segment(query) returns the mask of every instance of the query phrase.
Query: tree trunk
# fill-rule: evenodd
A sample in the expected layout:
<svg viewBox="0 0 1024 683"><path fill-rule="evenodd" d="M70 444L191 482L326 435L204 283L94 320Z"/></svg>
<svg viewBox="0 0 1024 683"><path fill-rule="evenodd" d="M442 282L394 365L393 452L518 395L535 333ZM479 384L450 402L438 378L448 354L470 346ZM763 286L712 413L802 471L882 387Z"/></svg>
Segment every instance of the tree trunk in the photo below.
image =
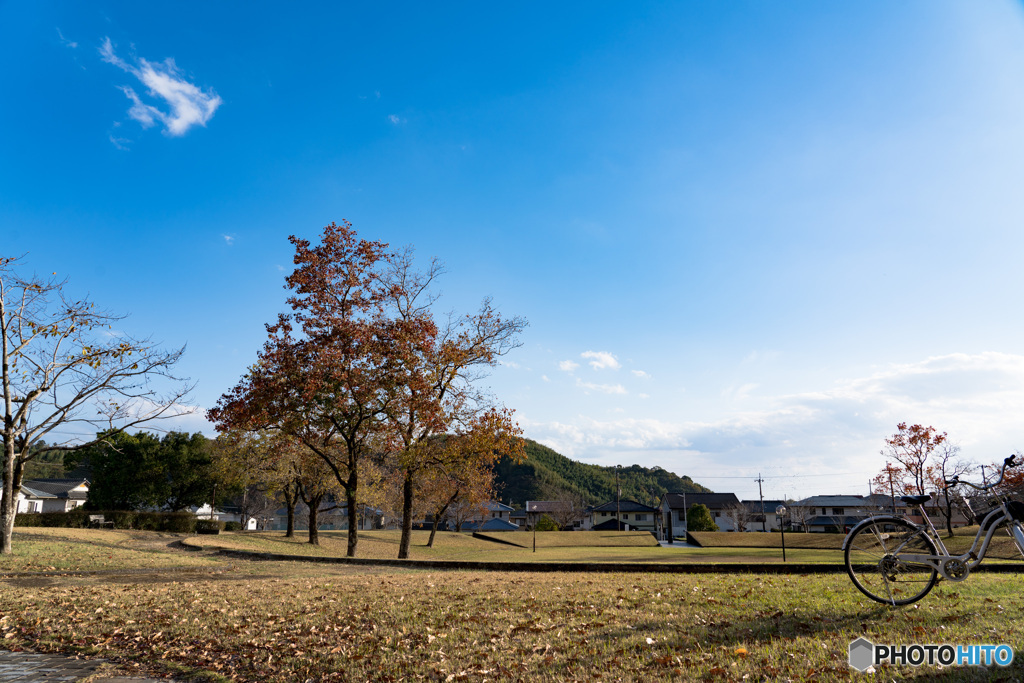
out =
<svg viewBox="0 0 1024 683"><path fill-rule="evenodd" d="M358 524L355 523L358 513L356 494L358 481L355 469L351 469L348 484L345 488L346 500L346 507L348 518L348 538L346 554L347 557L355 557L358 538Z"/></svg>
<svg viewBox="0 0 1024 683"><path fill-rule="evenodd" d="M290 538L294 537L295 529L295 509L297 505L298 499L297 491L292 488L293 483L289 483L284 489L284 494L286 510L286 532L285 537Z"/></svg>
<svg viewBox="0 0 1024 683"><path fill-rule="evenodd" d="M308 543L314 545L319 545L318 525L319 510L323 495L313 496L312 503L307 503L309 511L308 516L309 520L308 529Z"/></svg>
<svg viewBox="0 0 1024 683"><path fill-rule="evenodd" d="M408 559L411 540L414 486L413 485L413 471L410 469L406 469L403 485L403 508L402 529L398 557L400 559Z"/></svg>
<svg viewBox="0 0 1024 683"><path fill-rule="evenodd" d="M12 553L12 540L14 524L17 512L17 497L20 492L23 472L22 463L15 453L13 441L5 440L3 486L2 501L0 501L0 555L8 555Z"/></svg>
<svg viewBox="0 0 1024 683"><path fill-rule="evenodd" d="M432 549L433 544L439 524L440 519L439 516L435 516L432 525L431 531L428 540L427 547Z"/></svg>

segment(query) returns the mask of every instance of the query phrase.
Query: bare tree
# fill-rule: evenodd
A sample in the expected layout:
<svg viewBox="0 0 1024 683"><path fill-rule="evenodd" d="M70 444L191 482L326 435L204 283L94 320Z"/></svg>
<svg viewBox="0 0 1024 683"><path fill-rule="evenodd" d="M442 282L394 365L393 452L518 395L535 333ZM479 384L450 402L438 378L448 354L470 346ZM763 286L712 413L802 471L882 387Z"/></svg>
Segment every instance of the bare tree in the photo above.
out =
<svg viewBox="0 0 1024 683"><path fill-rule="evenodd" d="M974 463L961 457L959 446L945 440L934 452L926 473L929 481L939 493L936 503L944 519L948 535L953 536L952 520L954 515L954 511L962 507L962 496L956 487L947 487L945 482L968 472L974 467Z"/></svg>
<svg viewBox="0 0 1024 683"><path fill-rule="evenodd" d="M0 258L0 357L2 361L3 427L3 491L0 503L0 554L11 554L11 539L25 465L41 451L36 447L47 440L47 450L70 451L86 448L125 430L151 421L192 412L182 404L191 387L171 372L184 350L164 351L153 342L110 331L124 318L98 310L87 300L70 297L64 280L23 277L14 272L15 258ZM70 436L84 432L103 435L94 438ZM165 384L165 392L156 384Z"/></svg>
<svg viewBox="0 0 1024 683"><path fill-rule="evenodd" d="M733 523L734 529L738 532L746 531L746 527L752 520L753 516L749 508L741 502L729 506L724 511L727 518Z"/></svg>
<svg viewBox="0 0 1024 683"><path fill-rule="evenodd" d="M554 500L554 504L548 513L561 530L571 529L575 523L584 517L587 506L587 500L577 492L564 491Z"/></svg>

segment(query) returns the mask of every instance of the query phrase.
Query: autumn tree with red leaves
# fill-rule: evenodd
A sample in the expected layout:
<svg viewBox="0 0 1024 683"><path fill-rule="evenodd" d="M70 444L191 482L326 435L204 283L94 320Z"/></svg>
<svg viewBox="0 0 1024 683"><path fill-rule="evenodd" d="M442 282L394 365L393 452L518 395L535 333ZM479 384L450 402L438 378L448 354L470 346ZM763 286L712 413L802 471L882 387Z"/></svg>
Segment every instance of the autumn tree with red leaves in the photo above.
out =
<svg viewBox="0 0 1024 683"><path fill-rule="evenodd" d="M355 556L361 465L389 457L397 462L403 479L403 533L398 556L407 558L416 481L421 472L441 464L430 439L443 434L463 435L490 425L499 445L506 442L499 436L517 431L508 411L494 410L491 400L475 387L482 368L495 365L499 356L516 347L525 320L501 318L486 299L479 313L438 325L434 319L431 283L443 271L435 260L424 273L413 268L411 248L395 254L383 243L358 239L350 223L327 225L318 246L293 236L296 269L286 280L291 311L267 327L269 337L256 363L233 390L223 395L211 414L219 429L275 429L294 438L324 462L344 491L349 518L347 555Z"/></svg>
<svg viewBox="0 0 1024 683"><path fill-rule="evenodd" d="M402 530L398 558L407 558L409 554L415 493L418 479L424 472L443 466L431 441L439 435L449 433L463 437L484 432L495 436L492 450L477 449L478 456L492 463L506 451L514 457L522 457L513 447L519 432L509 410L495 410L492 399L478 386L487 368L495 366L501 357L519 345L518 334L527 326L524 318L504 318L494 309L490 299L485 299L478 312L459 318L450 315L439 325L433 313L435 298L431 292L432 283L444 271L435 260L425 272L414 269L411 248L392 258L388 274L390 307L395 324L403 333L402 344L396 347L395 365L398 392L388 406L386 425L389 443L394 444L403 476Z"/></svg>
<svg viewBox="0 0 1024 683"><path fill-rule="evenodd" d="M230 392L224 394L210 414L219 429L276 430L293 438L323 461L344 492L350 522L357 518L360 461L378 456L384 447L379 437L381 423L390 398L394 395L392 365L394 327L384 316L389 286L380 277L388 256L386 243L358 239L349 223L325 226L319 246L294 236L288 238L295 248L295 270L285 281L292 294L287 300L292 312L279 315L277 322L267 326L268 338L255 365ZM347 556L355 556L358 539L358 524L348 524Z"/></svg>

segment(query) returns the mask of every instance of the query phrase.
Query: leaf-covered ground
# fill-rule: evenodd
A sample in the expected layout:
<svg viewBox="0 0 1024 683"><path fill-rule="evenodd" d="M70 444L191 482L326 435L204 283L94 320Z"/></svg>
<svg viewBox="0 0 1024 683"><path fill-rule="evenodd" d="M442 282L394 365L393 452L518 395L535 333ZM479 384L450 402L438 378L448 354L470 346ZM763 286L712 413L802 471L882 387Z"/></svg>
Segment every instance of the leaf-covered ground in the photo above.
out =
<svg viewBox="0 0 1024 683"><path fill-rule="evenodd" d="M81 576L22 576L6 579L0 587L0 648L80 652L115 660L124 672L167 673L204 680L271 681L363 681L436 680L447 681L681 681L872 680L847 667L847 644L862 635L877 643L1009 643L1019 650L1024 644L1024 577L1017 575L974 575L962 584L943 584L915 607L892 609L869 602L842 576L685 575L427 571L278 562L246 562L198 556L210 565L189 570ZM1009 670L882 668L873 680L916 678L948 680L1024 680L1024 654L1020 658ZM165 550L172 560L183 553Z"/></svg>

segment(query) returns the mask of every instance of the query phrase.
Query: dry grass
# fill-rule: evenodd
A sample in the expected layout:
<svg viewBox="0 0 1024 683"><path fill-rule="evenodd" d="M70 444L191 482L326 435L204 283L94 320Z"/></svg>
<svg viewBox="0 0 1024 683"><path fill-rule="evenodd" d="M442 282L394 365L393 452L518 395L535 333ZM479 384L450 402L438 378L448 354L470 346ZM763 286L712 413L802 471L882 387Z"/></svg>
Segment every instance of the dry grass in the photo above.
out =
<svg viewBox="0 0 1024 683"><path fill-rule="evenodd" d="M131 568L189 567L211 566L210 558L182 552L171 552L168 546L182 539L183 535L146 531L75 529L32 527L23 529L15 528L13 536L13 554L0 557L0 573L42 571L83 571Z"/></svg>
<svg viewBox="0 0 1024 683"><path fill-rule="evenodd" d="M118 660L125 670L182 673L211 680L255 681L354 680L493 680L588 681L713 680L845 680L852 677L845 660L847 644L862 634L874 642L1024 643L1024 602L1020 576L978 576L959 586L942 587L915 609L892 610L866 601L843 576L808 577L611 575L402 571L263 562L224 574L167 575L131 582L94 577L46 579L48 585L9 580L0 597L0 625L6 644L40 650L69 649ZM943 680L992 680L990 671L964 669L943 676ZM888 669L885 679L937 675L935 669ZM1024 672L1018 663L1004 680L1020 680Z"/></svg>

